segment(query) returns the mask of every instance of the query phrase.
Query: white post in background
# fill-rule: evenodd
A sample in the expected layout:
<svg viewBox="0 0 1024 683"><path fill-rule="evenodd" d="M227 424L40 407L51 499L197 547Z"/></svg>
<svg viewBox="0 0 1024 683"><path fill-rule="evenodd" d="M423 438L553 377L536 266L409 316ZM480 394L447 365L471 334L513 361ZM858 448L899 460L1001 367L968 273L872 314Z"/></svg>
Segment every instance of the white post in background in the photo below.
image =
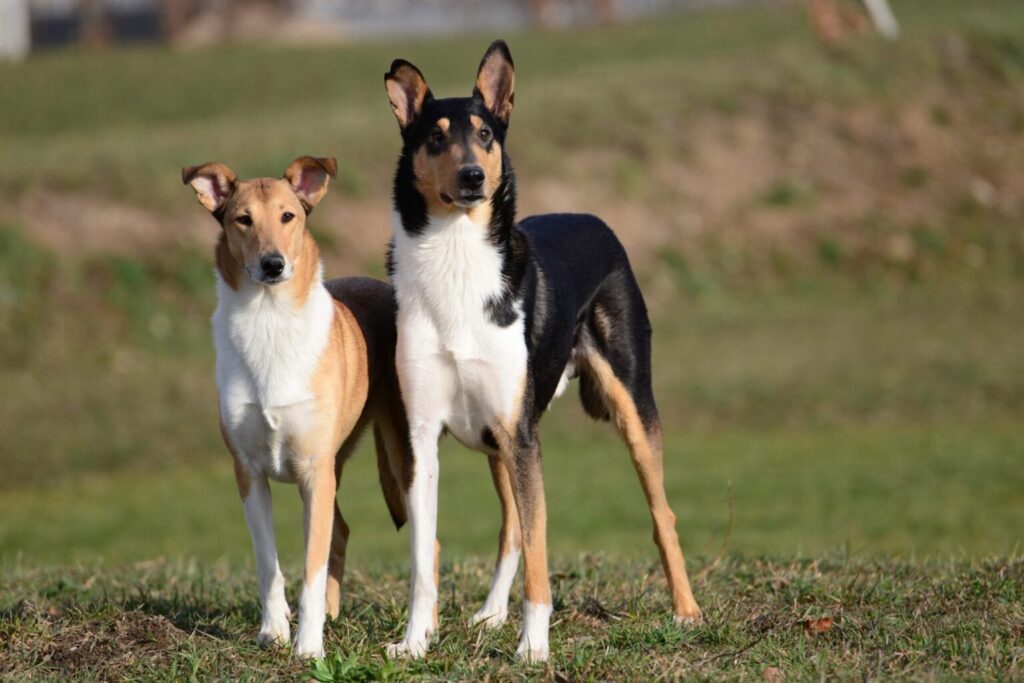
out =
<svg viewBox="0 0 1024 683"><path fill-rule="evenodd" d="M28 54L30 47L30 30L28 0L0 0L0 59L9 59L18 60L22 59Z"/></svg>
<svg viewBox="0 0 1024 683"><path fill-rule="evenodd" d="M891 9L887 0L863 0L873 23L880 34L887 39L892 40L898 39L900 35L900 27Z"/></svg>

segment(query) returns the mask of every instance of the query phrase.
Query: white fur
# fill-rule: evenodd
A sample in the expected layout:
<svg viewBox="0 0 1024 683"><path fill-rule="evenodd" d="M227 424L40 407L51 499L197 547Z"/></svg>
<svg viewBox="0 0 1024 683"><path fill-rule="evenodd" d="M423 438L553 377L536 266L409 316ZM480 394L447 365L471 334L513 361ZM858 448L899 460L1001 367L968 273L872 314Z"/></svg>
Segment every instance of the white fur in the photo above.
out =
<svg viewBox="0 0 1024 683"><path fill-rule="evenodd" d="M473 222L464 211L456 211L450 219L431 220L420 235L410 237L402 228L399 216L395 215L393 281L399 306L396 363L410 426L414 460L413 483L407 499L412 556L409 624L403 641L390 648L392 653L424 654L429 643L437 594L433 573L437 504L437 440L444 426L466 446L483 450L482 431L517 418L528 366L522 315L505 329L491 322L485 308L488 301L502 292L501 255L487 237L487 227Z"/></svg>
<svg viewBox="0 0 1024 683"><path fill-rule="evenodd" d="M266 476L256 476L244 503L245 514L251 537L258 570L262 613L262 625L256 640L260 645L286 644L290 639L289 612L284 590L284 579L278 563L273 526L270 491Z"/></svg>
<svg viewBox="0 0 1024 683"><path fill-rule="evenodd" d="M317 277L302 308L296 306L286 290L259 285L246 278L235 291L217 275L218 305L213 317L214 340L217 351L216 373L223 424L235 449L252 470L281 481L293 481L292 461L300 454L285 453L283 446L289 435L302 433L310 427L314 418L312 378L327 343L334 312L333 300Z"/></svg>
<svg viewBox="0 0 1024 683"><path fill-rule="evenodd" d="M511 549L506 555L498 560L488 595L483 606L471 619L471 625L482 624L487 628L498 628L506 622L508 609L509 595L518 567L521 554L520 549Z"/></svg>
<svg viewBox="0 0 1024 683"><path fill-rule="evenodd" d="M438 431L431 437L422 431L412 433L412 443L416 458L413 481L407 496L406 504L410 512L409 517L411 552L411 564L409 620L403 640L387 647L388 656L406 655L421 658L427 651L434 628L433 611L437 601L438 591L434 578L438 478L439 466L437 455Z"/></svg>
<svg viewBox="0 0 1024 683"><path fill-rule="evenodd" d="M305 583L300 594L299 607L299 621L295 647L296 655L301 658L322 658L324 654L323 645L323 634L326 615L326 587L328 566L326 561L315 575L313 580Z"/></svg>
<svg viewBox="0 0 1024 683"><path fill-rule="evenodd" d="M549 656L549 645L548 640L549 622L553 607L549 604L543 604L524 601L524 619L520 642L517 648L517 655L523 659L532 662L542 662L547 660Z"/></svg>
<svg viewBox="0 0 1024 683"><path fill-rule="evenodd" d="M259 572L263 622L257 641L264 644L289 641L289 613L276 552L268 477L283 481L295 481L296 473L307 467L317 454L291 452L286 446L290 436L304 434L316 418L312 379L329 337L334 311L333 300L322 284L319 272L302 307L296 305L285 287L269 288L245 278L236 291L217 276L218 306L212 320L217 357L216 372L223 428L238 458L253 479L244 506ZM322 656L327 565L304 585L300 602L300 619L296 652L299 657Z"/></svg>
<svg viewBox="0 0 1024 683"><path fill-rule="evenodd" d="M482 429L517 416L526 373L527 355L522 315L505 329L491 322L485 308L488 301L502 293L501 254L487 239L487 227L476 224L463 212L457 212L451 220L429 222L422 234L411 238L399 226L395 232L393 281L399 305L397 361L403 389L411 387L406 402L411 426L443 423L456 438L469 447L482 448Z"/></svg>

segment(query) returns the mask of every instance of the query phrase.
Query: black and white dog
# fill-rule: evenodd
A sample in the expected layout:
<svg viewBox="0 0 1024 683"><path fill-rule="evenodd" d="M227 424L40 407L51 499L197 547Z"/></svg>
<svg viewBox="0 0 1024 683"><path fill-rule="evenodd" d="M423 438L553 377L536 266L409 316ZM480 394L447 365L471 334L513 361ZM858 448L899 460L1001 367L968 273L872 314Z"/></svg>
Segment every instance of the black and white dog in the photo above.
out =
<svg viewBox="0 0 1024 683"><path fill-rule="evenodd" d="M494 627L503 624L521 549L525 566L525 606L518 655L533 662L547 659L551 597L547 564L545 508L538 423L549 403L578 375L583 406L593 418L613 421L628 446L647 499L678 623L698 623L702 616L691 590L663 482L662 431L651 387L651 331L645 304L622 244L598 217L574 214L540 215L516 223L514 173L504 147L514 99L514 66L506 43L496 40L482 58L471 98L434 99L421 72L407 61L395 60L385 78L387 92L404 141L394 180L395 227L388 264L398 301L397 369L408 416L413 457L404 492L411 533L412 560L409 623L403 640L389 648L392 654L424 655L436 623L436 529L439 437L446 431L467 447L487 453L503 516L497 564L489 595L472 622Z"/></svg>

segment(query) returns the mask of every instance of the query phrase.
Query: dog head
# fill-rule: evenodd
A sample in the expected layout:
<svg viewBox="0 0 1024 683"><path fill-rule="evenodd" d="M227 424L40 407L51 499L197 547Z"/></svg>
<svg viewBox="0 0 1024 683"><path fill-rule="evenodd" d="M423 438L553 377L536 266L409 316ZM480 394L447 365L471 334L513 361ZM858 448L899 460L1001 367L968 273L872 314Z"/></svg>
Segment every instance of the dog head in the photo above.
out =
<svg viewBox="0 0 1024 683"><path fill-rule="evenodd" d="M222 243L235 263L242 265L247 276L260 285L271 286L288 281L292 276L303 247L306 217L325 195L330 178L336 177L336 161L332 158L318 158L303 156L292 161L281 179L266 178L239 180L230 168L218 161L181 169L183 182L192 187L198 200L222 225Z"/></svg>
<svg viewBox="0 0 1024 683"><path fill-rule="evenodd" d="M416 187L432 214L443 214L460 208L470 210L489 201L500 186L504 171L503 147L514 102L514 65L507 45L499 39L490 46L481 61L472 95L466 98L435 99L422 73L412 63L396 59L385 77L386 90L403 138L403 154L411 158Z"/></svg>

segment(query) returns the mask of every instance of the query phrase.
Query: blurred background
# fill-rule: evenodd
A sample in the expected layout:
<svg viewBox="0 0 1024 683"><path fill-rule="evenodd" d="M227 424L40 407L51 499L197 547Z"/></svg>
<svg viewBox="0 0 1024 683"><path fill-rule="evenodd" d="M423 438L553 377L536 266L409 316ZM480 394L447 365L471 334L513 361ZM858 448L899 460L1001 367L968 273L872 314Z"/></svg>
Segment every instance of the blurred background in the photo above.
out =
<svg viewBox="0 0 1024 683"><path fill-rule="evenodd" d="M643 285L654 320L656 387L665 425L668 488L686 553L707 559L723 548L742 555L981 556L1018 551L1024 522L1024 4L1017 0L793 0L773 2L658 0L265 0L0 0L0 442L0 565L138 562L165 556L250 563L249 541L217 419L209 319L214 306L212 247L219 229L180 181L181 166L220 159L243 176L278 176L297 154L336 155L340 178L311 220L330 275L384 275L383 255L390 232L390 179L400 141L381 77L396 56L416 62L438 96L469 94L479 59L492 38L508 39L516 62L518 91L508 147L520 178L520 212L583 211L602 215L624 240ZM554 405L543 427L552 555L653 556L647 512L626 451L609 428L587 421L572 390ZM494 551L500 516L483 457L446 442L442 463L440 534L447 560ZM405 560L407 540L390 526L366 446L346 470L338 499L352 528L350 567ZM282 564L299 563L301 505L293 487L275 487Z"/></svg>

